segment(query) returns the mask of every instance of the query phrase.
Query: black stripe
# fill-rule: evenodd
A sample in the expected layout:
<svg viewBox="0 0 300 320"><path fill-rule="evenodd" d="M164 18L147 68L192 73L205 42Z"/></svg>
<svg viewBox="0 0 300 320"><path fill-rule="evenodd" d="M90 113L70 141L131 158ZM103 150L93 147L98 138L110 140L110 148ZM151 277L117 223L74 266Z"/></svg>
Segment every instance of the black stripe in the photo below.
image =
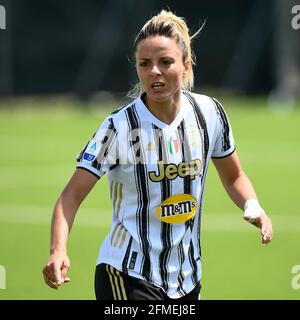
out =
<svg viewBox="0 0 300 320"><path fill-rule="evenodd" d="M184 119L180 124L177 129L179 140L179 144L181 145L182 157L182 161L185 162L190 162L192 159L191 153L190 144L185 124L185 123ZM189 194L193 193L192 192L192 183L191 179L189 175L188 175L183 178L184 187L184 193Z"/></svg>
<svg viewBox="0 0 300 320"><path fill-rule="evenodd" d="M159 143L161 147L162 153L162 158L158 160L162 160L164 164L164 168L166 169L167 165L170 163L168 155L167 144L165 136L162 130L160 129L159 128L160 136ZM162 202L171 196L171 181L165 177L161 182L162 186L162 196L161 198Z"/></svg>
<svg viewBox="0 0 300 320"><path fill-rule="evenodd" d="M214 98L212 98L216 107L218 116L219 116L222 124L223 135L222 144L222 150L223 152L231 148L230 147L229 127L229 123L227 117L223 108L221 104Z"/></svg>
<svg viewBox="0 0 300 320"><path fill-rule="evenodd" d="M163 157L162 143L161 142L160 136L162 133L161 134L161 129L156 126L157 125L152 124L153 134L156 148L158 160L161 160Z"/></svg>
<svg viewBox="0 0 300 320"><path fill-rule="evenodd" d="M130 254L132 244L132 240L133 238L131 235L127 246L126 252L124 258L122 262L122 271L126 274L128 274L128 262Z"/></svg>
<svg viewBox="0 0 300 320"><path fill-rule="evenodd" d="M198 246L198 252L201 253L200 236L201 217L202 201L204 190L204 185L208 167L208 161L209 139L207 125L206 121L200 107L193 96L189 92L184 91L185 96L187 97L193 108L200 136L202 139L202 149L203 147L202 162L203 170L201 180L201 184L202 188L199 200L200 204L198 210L198 219L196 224L197 230L197 241L196 245ZM197 263L194 256L194 250L193 243L191 240L191 245L189 253L190 262L193 269L193 279L197 279ZM193 223L191 227L192 228L194 227L195 219L193 219Z"/></svg>
<svg viewBox="0 0 300 320"><path fill-rule="evenodd" d="M98 170L99 171L100 171L108 155L109 151L112 146L115 139L116 139L117 133L115 126L114 126L112 118L109 118L108 121L109 121L109 125L107 128L103 138L101 142L101 147L98 154L96 158L92 163L92 166Z"/></svg>
<svg viewBox="0 0 300 320"><path fill-rule="evenodd" d="M202 145L203 149L202 162L203 171L201 180L202 188L200 199L202 199L204 190L204 184L207 171L208 167L208 158L209 142L209 138L206 121L203 115L200 107L192 95L186 92L183 93L186 95L193 107L199 132L202 139ZM200 218L200 213L199 215L199 220ZM199 210L201 209L200 207Z"/></svg>
<svg viewBox="0 0 300 320"><path fill-rule="evenodd" d="M190 243L189 250L188 252L190 264L191 264L193 272L192 271L192 276L191 276L194 286L196 286L198 282L197 272L198 266L197 268L197 263L194 256L194 248L193 243L191 238Z"/></svg>
<svg viewBox="0 0 300 320"><path fill-rule="evenodd" d="M188 137L184 119L177 128L178 142L181 148L182 158L182 162L191 162L192 158L189 140ZM184 277L183 270L182 270L185 259L183 247L183 238L179 244L177 249L178 251L179 266L178 283L178 287L177 291L180 296L187 295L183 288ZM184 185L184 193L188 194L192 194L192 181L189 175L184 177L183 181ZM189 227L192 219L185 222L185 226L186 232Z"/></svg>
<svg viewBox="0 0 300 320"><path fill-rule="evenodd" d="M134 159L134 170L137 192L137 202L138 204L136 214L136 219L139 236L142 248L143 258L141 267L142 273L146 280L150 281L152 273L150 259L151 244L149 238L149 202L150 200L148 184L147 170L144 159L145 159L144 150L141 139L140 128L140 121L137 114L135 104L126 109L125 112L129 127L130 141L130 146Z"/></svg>
<svg viewBox="0 0 300 320"><path fill-rule="evenodd" d="M183 247L183 239L179 242L178 249L179 269L179 273L177 283L178 281L178 287L177 291L180 296L182 296L186 295L186 293L183 288L183 283L185 278L182 270L184 261L185 261L185 257Z"/></svg>
<svg viewBox="0 0 300 320"><path fill-rule="evenodd" d="M185 124L185 123L184 119L178 127L177 130L179 138L179 142L181 146L182 154L182 161L188 163L192 161L192 155L190 147L190 144ZM187 194L192 194L192 187L193 183L190 177L190 175L186 175L183 180L184 186L184 193ZM185 222L186 228L186 229L190 226L192 226L194 218Z"/></svg>
<svg viewBox="0 0 300 320"><path fill-rule="evenodd" d="M160 274L162 283L162 287L167 291L169 286L168 282L169 278L168 267L172 246L172 230L173 226L168 223L161 222L161 229L160 236L162 244L162 249L159 255L159 262ZM169 162L168 153L165 136L164 137L163 130L154 125L152 125L153 128L157 151L159 161L163 161L165 167ZM171 181L165 177L160 183L161 187L161 202L162 202L171 196Z"/></svg>

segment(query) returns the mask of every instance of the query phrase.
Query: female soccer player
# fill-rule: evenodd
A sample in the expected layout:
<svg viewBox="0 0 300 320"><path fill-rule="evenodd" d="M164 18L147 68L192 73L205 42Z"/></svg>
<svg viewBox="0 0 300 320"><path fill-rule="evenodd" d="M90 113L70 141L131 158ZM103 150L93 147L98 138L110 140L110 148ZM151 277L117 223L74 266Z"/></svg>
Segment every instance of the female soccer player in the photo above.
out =
<svg viewBox="0 0 300 320"><path fill-rule="evenodd" d="M136 97L133 101L110 114L104 121L78 157L76 171L58 199L53 214L51 240L51 255L43 271L45 282L53 289L70 280L67 276L70 263L67 254L67 239L77 211L81 203L100 178L107 172L113 208L111 228L100 249L95 276L95 286L96 298L117 300L134 299L164 300L171 299L198 299L200 290L201 268L200 227L204 185L209 162L211 158L227 192L236 205L244 211L244 218L259 228L261 232L262 243L267 244L272 240L272 223L259 204L253 186L243 171L235 147L231 127L223 108L217 100L208 96L191 93L193 82L193 56L189 31L184 19L166 11L162 11L144 25L135 40L135 50L136 66L139 82L135 89Z"/></svg>

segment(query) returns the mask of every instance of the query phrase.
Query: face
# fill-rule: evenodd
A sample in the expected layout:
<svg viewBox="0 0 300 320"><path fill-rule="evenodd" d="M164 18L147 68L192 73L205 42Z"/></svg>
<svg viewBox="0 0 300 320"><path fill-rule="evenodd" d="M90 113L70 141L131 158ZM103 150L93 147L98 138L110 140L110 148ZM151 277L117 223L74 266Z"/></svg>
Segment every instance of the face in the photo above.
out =
<svg viewBox="0 0 300 320"><path fill-rule="evenodd" d="M139 79L145 90L147 95L148 102L164 102L173 99L175 95L179 94L182 87L183 78L186 74L189 66L188 62L183 63L183 57L181 48L177 44L176 39L162 36L151 36L139 42L136 51L136 66Z"/></svg>

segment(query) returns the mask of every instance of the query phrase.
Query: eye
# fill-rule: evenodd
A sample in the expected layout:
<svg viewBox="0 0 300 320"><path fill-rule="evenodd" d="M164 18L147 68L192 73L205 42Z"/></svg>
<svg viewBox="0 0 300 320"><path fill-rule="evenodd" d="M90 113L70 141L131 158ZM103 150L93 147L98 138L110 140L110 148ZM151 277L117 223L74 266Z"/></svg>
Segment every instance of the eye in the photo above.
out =
<svg viewBox="0 0 300 320"><path fill-rule="evenodd" d="M139 63L139 66L144 67L146 67L148 65L148 61L143 61Z"/></svg>
<svg viewBox="0 0 300 320"><path fill-rule="evenodd" d="M162 63L167 66L171 65L172 63L172 61L170 60L166 60L168 59L164 60L163 59Z"/></svg>

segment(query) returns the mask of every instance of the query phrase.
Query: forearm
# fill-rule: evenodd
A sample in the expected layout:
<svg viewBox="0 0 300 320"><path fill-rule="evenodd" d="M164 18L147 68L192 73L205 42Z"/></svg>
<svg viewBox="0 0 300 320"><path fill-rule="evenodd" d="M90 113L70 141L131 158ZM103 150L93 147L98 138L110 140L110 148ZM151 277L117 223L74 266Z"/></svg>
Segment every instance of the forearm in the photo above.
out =
<svg viewBox="0 0 300 320"><path fill-rule="evenodd" d="M215 166L217 170L223 185L226 191L234 203L240 208L244 211L244 206L246 201L250 199L257 199L256 194L253 186L251 182L241 167L239 159L235 151L232 155L222 159L214 159L213 161Z"/></svg>
<svg viewBox="0 0 300 320"><path fill-rule="evenodd" d="M70 193L64 193L64 191L57 201L54 209L51 226L51 242L50 253L59 252L66 252L67 248L67 242L68 236L71 230L79 204L73 197Z"/></svg>
<svg viewBox="0 0 300 320"><path fill-rule="evenodd" d="M73 224L77 210L82 202L98 180L97 178L89 173L83 170L77 169L56 203L54 210L52 219L51 232L51 254L54 252L66 252L67 246L67 240Z"/></svg>
<svg viewBox="0 0 300 320"><path fill-rule="evenodd" d="M223 183L225 189L232 200L240 209L244 210L244 206L246 201L250 199L256 199L257 197L253 186L251 182L244 172L242 170L239 174L230 181L226 182Z"/></svg>
<svg viewBox="0 0 300 320"><path fill-rule="evenodd" d="M223 185L231 199L238 207L244 211L243 218L261 229L262 243L266 244L270 242L272 238L272 222L264 212L264 211L256 200L257 199L255 191L251 182L244 172L240 164L240 162L236 152L227 157L220 159L213 159L213 162L218 172ZM251 200L254 199L254 201L249 201L246 203L247 200Z"/></svg>
<svg viewBox="0 0 300 320"><path fill-rule="evenodd" d="M84 199L98 180L95 176L83 170L77 169L57 201L53 213L51 227L51 235L50 256L43 270L44 279L48 286L52 288L57 289L59 285L71 281L66 275L70 266L70 260L67 254L67 240L73 224L77 210Z"/></svg>

